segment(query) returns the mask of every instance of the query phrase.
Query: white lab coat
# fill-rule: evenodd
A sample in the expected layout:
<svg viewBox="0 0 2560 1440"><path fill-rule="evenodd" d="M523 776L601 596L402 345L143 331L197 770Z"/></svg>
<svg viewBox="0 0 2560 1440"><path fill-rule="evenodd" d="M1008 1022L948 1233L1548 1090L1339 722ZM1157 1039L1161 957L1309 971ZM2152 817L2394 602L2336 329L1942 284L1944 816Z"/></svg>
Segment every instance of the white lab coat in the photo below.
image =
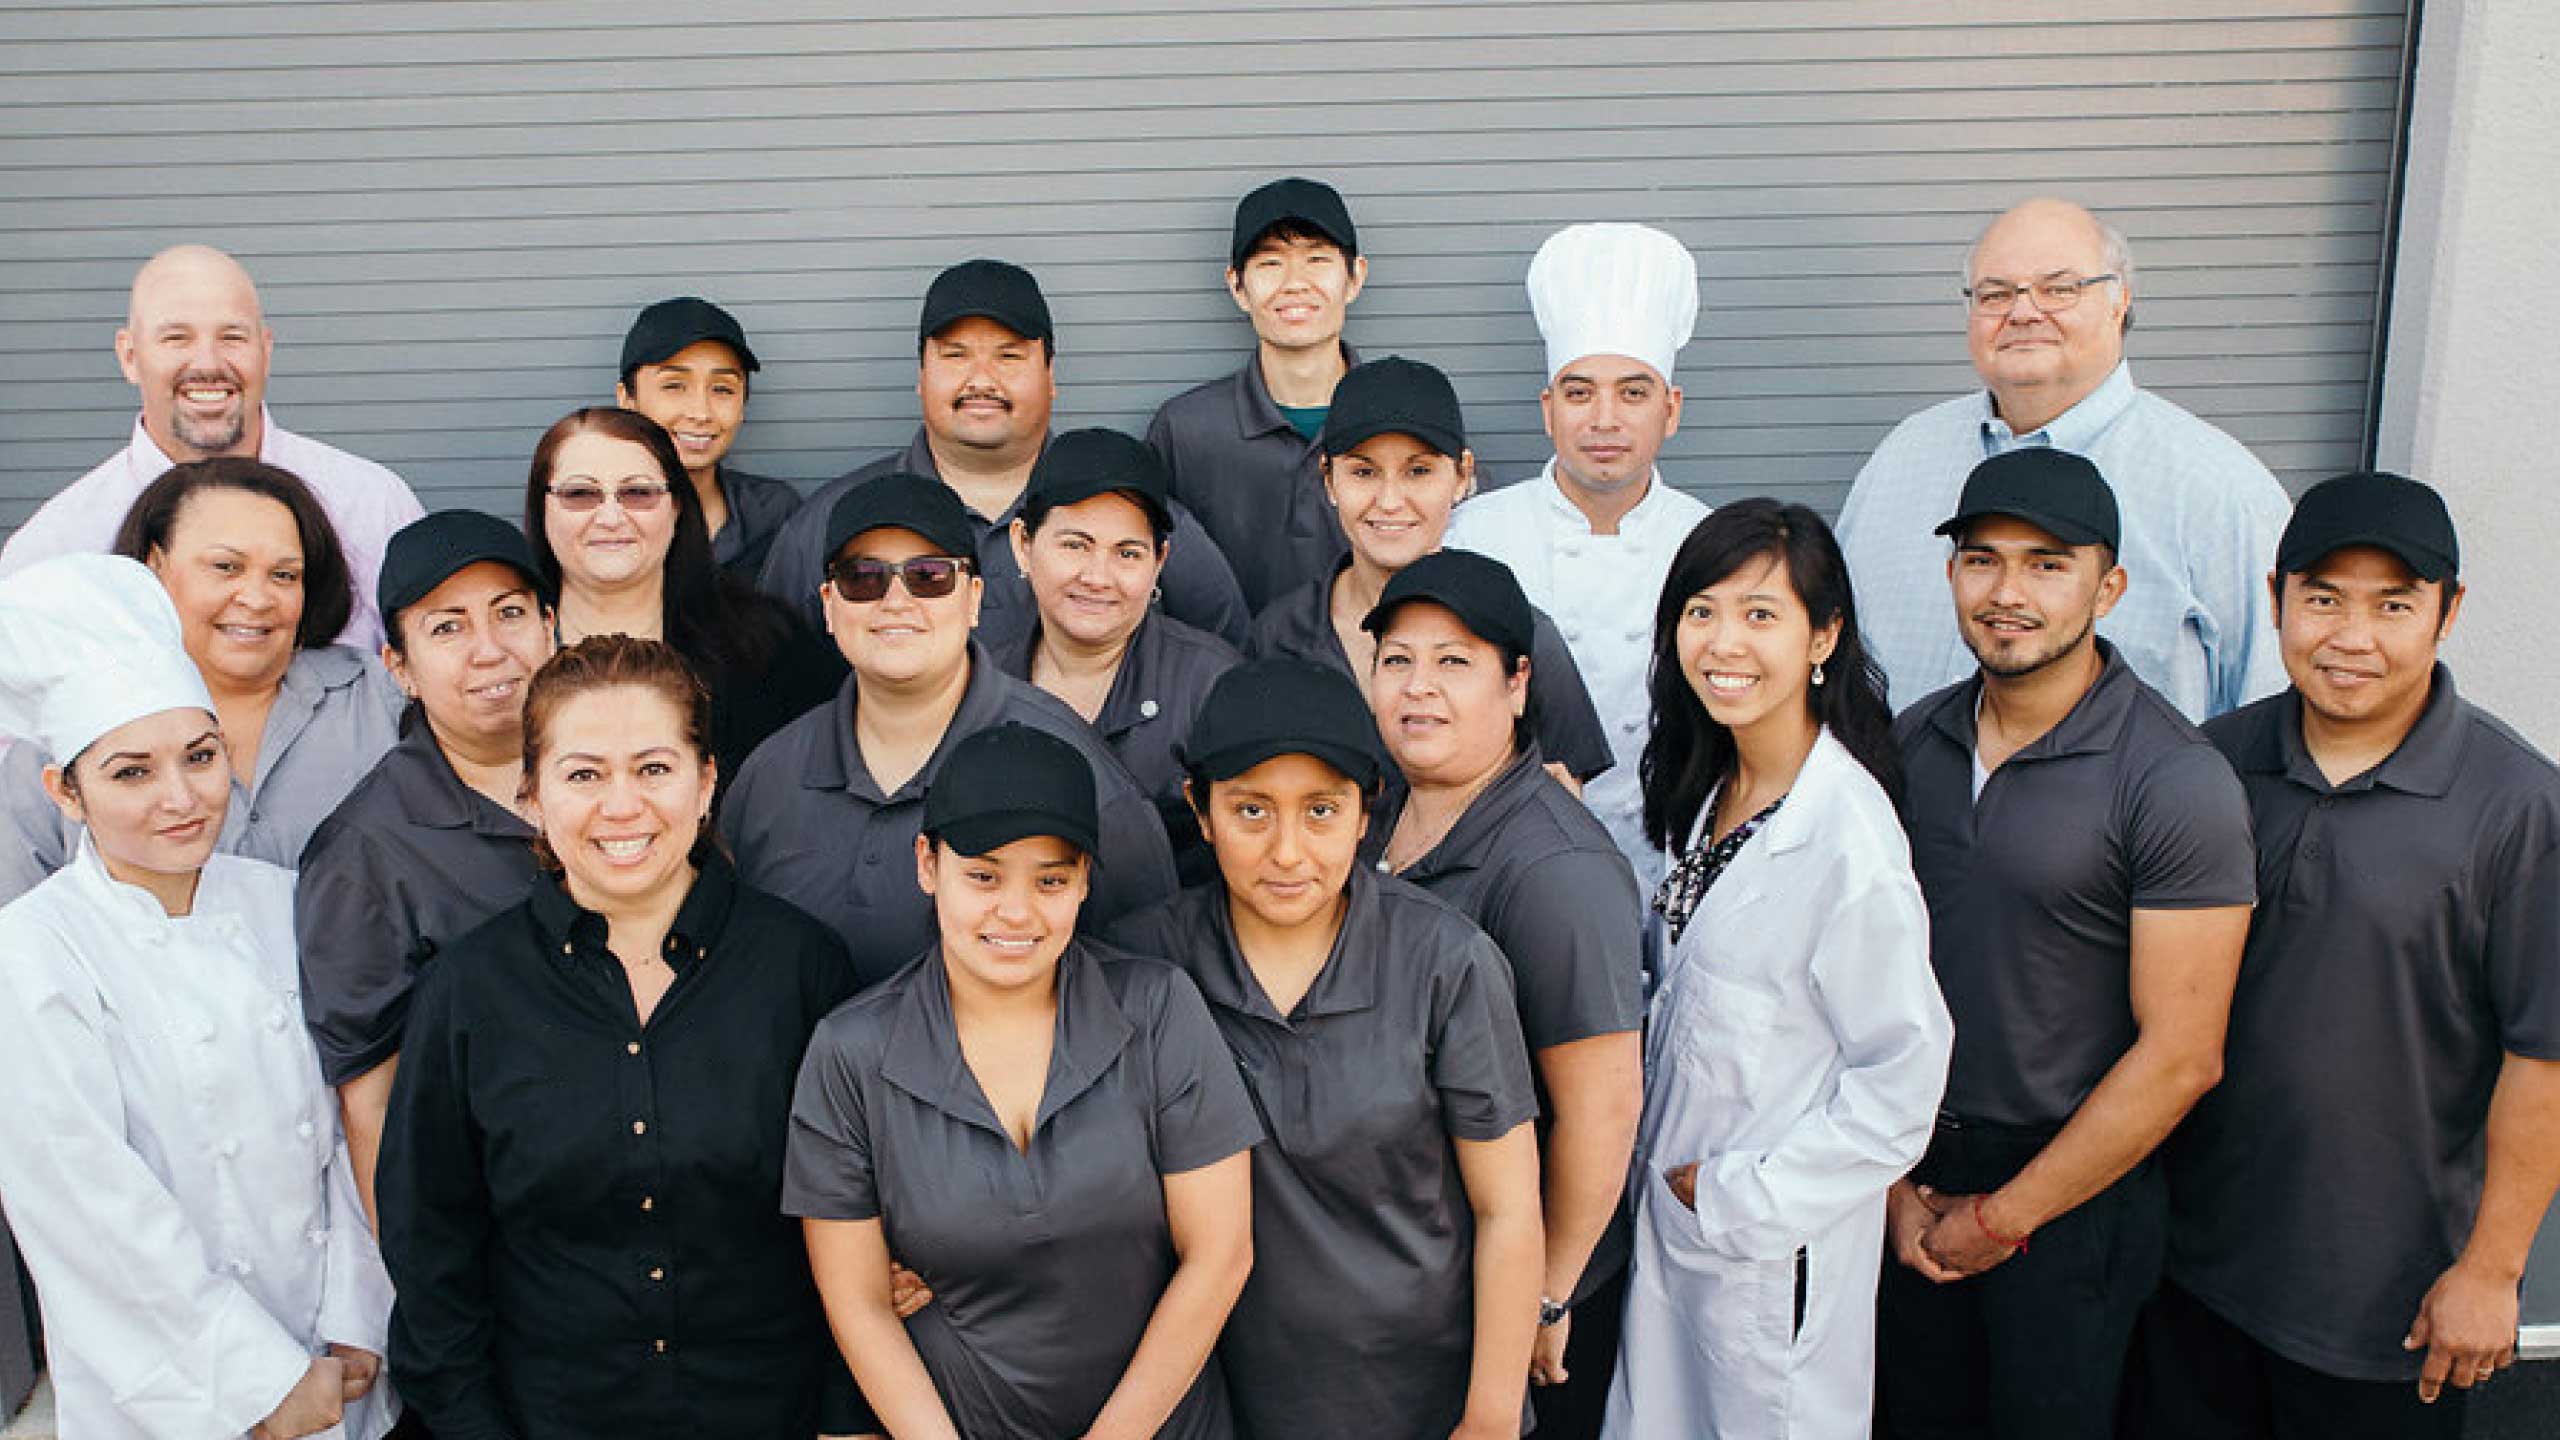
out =
<svg viewBox="0 0 2560 1440"><path fill-rule="evenodd" d="M1927 916L1901 830L1884 792L1830 733L1822 734L1780 811L1748 842L1696 909L1649 1003L1644 1111L1630 1183L1637 1218L1621 1353L1609 1400L1605 1434L1625 1440L1672 1436L1812 1440L1868 1436L1871 1421L1875 1290L1882 1254L1886 1189L1922 1156L1945 1084L1953 1032L1929 962ZM1697 1160L1695 1212L1671 1194L1664 1173ZM1798 1252L1805 1262L1802 1326L1796 1324Z"/></svg>
<svg viewBox="0 0 2560 1440"><path fill-rule="evenodd" d="M290 873L257 861L215 854L202 872L190 916L172 918L143 890L114 881L85 837L75 861L0 911L0 915L0 1195L41 1296L61 1434L87 1440L239 1436L272 1411L330 1341L382 1353L392 1294L347 1167L335 1106L300 1015ZM399 1411L386 1380L326 1436L375 1440Z"/></svg>
<svg viewBox="0 0 2560 1440"><path fill-rule="evenodd" d="M1582 797L1631 864L1643 893L1649 896L1665 870L1665 857L1643 839L1639 763L1649 730L1648 678L1656 607L1674 554L1709 508L1653 475L1645 496L1624 518L1615 535L1598 535L1557 484L1551 459L1538 477L1475 497L1455 510L1446 537L1447 545L1496 558L1512 570L1528 599L1556 622L1608 733L1615 765L1585 786Z"/></svg>

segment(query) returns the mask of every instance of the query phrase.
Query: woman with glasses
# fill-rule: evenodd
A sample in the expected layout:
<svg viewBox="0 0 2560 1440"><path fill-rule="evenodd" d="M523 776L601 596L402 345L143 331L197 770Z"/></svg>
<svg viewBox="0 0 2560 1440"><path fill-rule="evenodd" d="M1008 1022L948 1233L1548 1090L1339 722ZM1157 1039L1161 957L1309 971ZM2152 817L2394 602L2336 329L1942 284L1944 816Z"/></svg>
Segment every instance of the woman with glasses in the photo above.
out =
<svg viewBox="0 0 2560 1440"><path fill-rule="evenodd" d="M820 595L826 625L853 674L831 701L783 727L751 757L730 784L720 823L744 877L811 912L845 938L864 984L886 979L924 950L935 937L932 907L916 883L912 854L928 791L959 740L1008 720L1047 731L1077 747L1095 773L1100 811L1092 894L1078 918L1089 929L1170 896L1176 881L1167 834L1151 801L1084 721L1057 699L1003 672L972 637L982 593L969 514L951 488L925 476L894 472L850 489L831 506L825 536L828 560Z"/></svg>
<svg viewBox="0 0 2560 1440"><path fill-rule="evenodd" d="M298 477L250 458L221 458L175 466L145 488L122 521L113 550L150 568L179 610L185 647L214 697L229 752L234 801L226 808L219 849L291 869L297 865L311 832L392 744L404 699L376 661L330 639L344 628L356 600L345 555L322 507ZM19 742L0 758L0 801L14 833L0 847L0 900L12 898L67 863L77 846L77 830L44 802L34 776L55 759L36 745Z"/></svg>
<svg viewBox="0 0 2560 1440"><path fill-rule="evenodd" d="M665 641L693 664L712 694L712 752L730 775L773 730L822 701L842 678L843 668L825 642L799 625L785 608L718 569L699 498L666 431L634 410L591 406L561 418L538 441L528 476L524 527L543 580L557 589L557 638L565 645L594 634L618 633Z"/></svg>

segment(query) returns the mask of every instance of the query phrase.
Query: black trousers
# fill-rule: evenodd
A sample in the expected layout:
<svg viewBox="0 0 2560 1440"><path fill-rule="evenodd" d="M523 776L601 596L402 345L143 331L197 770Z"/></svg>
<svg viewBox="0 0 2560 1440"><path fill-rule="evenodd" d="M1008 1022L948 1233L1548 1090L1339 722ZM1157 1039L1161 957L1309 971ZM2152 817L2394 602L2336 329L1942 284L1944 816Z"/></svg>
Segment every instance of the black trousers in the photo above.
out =
<svg viewBox="0 0 2560 1440"><path fill-rule="evenodd" d="M1623 1264L1614 1275L1597 1286L1574 1307L1565 1352L1566 1383L1559 1386L1531 1386L1528 1392L1536 1417L1536 1440L1598 1440L1617 1358L1629 1273Z"/></svg>
<svg viewBox="0 0 2560 1440"><path fill-rule="evenodd" d="M1900 1264L1888 1245L1879 1290L1877 1435L1885 1440L2113 1440L2127 1352L2140 1310L2157 1285L2165 1250L2166 1194L2159 1166L2148 1159L2111 1187L2035 1233L2029 1248L1980 1275L1939 1286ZM1943 1122L1913 1178L1946 1194L1985 1194L2014 1176L2050 1139L2050 1134L1951 1122Z"/></svg>
<svg viewBox="0 0 2560 1440"><path fill-rule="evenodd" d="M2138 1440L2460 1440L2468 1392L2447 1386L2433 1405L2420 1403L2414 1381L2379 1382L2332 1376L2277 1355L2175 1284L2164 1284L2141 1318L2128 1390L2128 1434Z"/></svg>

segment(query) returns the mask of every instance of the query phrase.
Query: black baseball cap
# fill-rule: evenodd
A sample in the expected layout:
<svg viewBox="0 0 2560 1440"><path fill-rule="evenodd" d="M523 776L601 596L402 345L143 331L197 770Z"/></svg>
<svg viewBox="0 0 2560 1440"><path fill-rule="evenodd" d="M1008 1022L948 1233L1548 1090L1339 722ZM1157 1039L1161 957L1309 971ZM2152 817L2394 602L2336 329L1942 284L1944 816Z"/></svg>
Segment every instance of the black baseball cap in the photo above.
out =
<svg viewBox="0 0 2560 1440"><path fill-rule="evenodd" d="M1058 837L1089 855L1097 848L1098 816L1095 779L1090 764L1076 747L1055 735L1012 721L977 731L955 743L926 791L921 829L963 855L980 856L1025 837Z"/></svg>
<svg viewBox="0 0 2560 1440"><path fill-rule="evenodd" d="M2459 573L2459 546L2453 522L2439 493L2419 482L2390 472L2356 472L2324 480L2301 495L2280 538L2275 567L2281 573L2304 573L2333 551L2351 546L2373 546L2394 555L2423 581L2440 582Z"/></svg>
<svg viewBox="0 0 2560 1440"><path fill-rule="evenodd" d="M740 325L727 310L701 297L685 296L661 301L644 308L633 322L623 341L619 371L626 383L639 366L662 363L690 345L707 340L721 341L736 352L745 371L755 373L760 367Z"/></svg>
<svg viewBox="0 0 2560 1440"><path fill-rule="evenodd" d="M524 534L514 525L478 510L454 509L429 514L402 527L387 540L377 579L376 604L386 629L396 632L398 613L423 599L453 575L475 563L496 562L515 570L546 606L555 600L551 586L543 579Z"/></svg>
<svg viewBox="0 0 2560 1440"><path fill-rule="evenodd" d="M1398 609L1408 602L1427 601L1447 607L1475 636L1515 655L1528 655L1533 647L1534 625L1532 609L1510 568L1497 560L1468 551L1445 549L1418 559L1388 579L1379 600L1360 623L1371 634L1383 634Z"/></svg>
<svg viewBox="0 0 2560 1440"><path fill-rule="evenodd" d="M1336 385L1319 439L1326 456L1338 455L1379 434L1398 433L1409 435L1442 454L1457 457L1467 449L1462 409L1450 380L1434 366L1393 355L1352 367Z"/></svg>
<svg viewBox="0 0 2560 1440"><path fill-rule="evenodd" d="M941 272L929 286L922 308L918 336L920 346L959 320L976 317L991 319L1019 336L1040 341L1052 356L1056 350L1050 313L1036 279L1024 268L999 260L981 258L964 261Z"/></svg>
<svg viewBox="0 0 2560 1440"><path fill-rule="evenodd" d="M1054 435L1035 462L1022 498L1023 509L1038 511L1076 503L1107 493L1121 494L1139 505L1148 515L1159 537L1172 529L1168 476L1154 448L1124 433L1106 428L1085 428Z"/></svg>
<svg viewBox="0 0 2560 1440"><path fill-rule="evenodd" d="M1305 754L1332 766L1367 791L1381 774L1376 721L1352 679L1338 669L1295 658L1252 661L1224 672L1213 684L1175 758L1189 771L1208 781L1228 780L1280 754Z"/></svg>
<svg viewBox="0 0 2560 1440"><path fill-rule="evenodd" d="M2083 456L2051 447L2037 446L2011 450L1983 461L1970 472L1962 489L1956 513L1936 528L1937 535L1958 536L1974 519L1996 515L2027 521L2069 545L2103 544L2112 550L2120 548L2120 520L2115 496L2095 465Z"/></svg>
<svg viewBox="0 0 2560 1440"><path fill-rule="evenodd" d="M1348 258L1358 256L1357 234L1345 202L1332 186L1309 178L1291 177L1267 183L1244 196L1236 208L1231 241L1230 268L1240 270L1259 242L1273 227L1290 222L1300 223L1330 238Z"/></svg>
<svg viewBox="0 0 2560 1440"><path fill-rule="evenodd" d="M962 500L942 481L908 472L891 472L855 486L837 499L829 511L824 552L830 563L852 539L872 529L899 528L919 534L945 555L970 559L976 556L975 534Z"/></svg>

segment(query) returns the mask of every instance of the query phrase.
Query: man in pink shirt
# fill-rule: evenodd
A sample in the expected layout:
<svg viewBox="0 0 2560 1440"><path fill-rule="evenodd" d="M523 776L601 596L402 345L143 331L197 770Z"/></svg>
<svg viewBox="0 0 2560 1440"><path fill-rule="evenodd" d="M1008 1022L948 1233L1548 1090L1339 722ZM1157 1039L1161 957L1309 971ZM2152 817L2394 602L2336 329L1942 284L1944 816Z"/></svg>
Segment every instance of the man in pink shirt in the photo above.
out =
<svg viewBox="0 0 2560 1440"><path fill-rule="evenodd" d="M217 249L193 244L166 249L141 267L131 287L127 325L114 338L119 366L140 393L141 409L129 445L49 499L0 549L0 577L62 552L108 550L130 504L150 482L176 464L222 456L254 456L302 478L323 505L347 554L356 603L342 640L372 655L381 647L382 633L372 596L384 546L392 532L423 514L419 501L400 477L381 465L285 430L271 419L263 404L273 344L253 281L236 260Z"/></svg>

